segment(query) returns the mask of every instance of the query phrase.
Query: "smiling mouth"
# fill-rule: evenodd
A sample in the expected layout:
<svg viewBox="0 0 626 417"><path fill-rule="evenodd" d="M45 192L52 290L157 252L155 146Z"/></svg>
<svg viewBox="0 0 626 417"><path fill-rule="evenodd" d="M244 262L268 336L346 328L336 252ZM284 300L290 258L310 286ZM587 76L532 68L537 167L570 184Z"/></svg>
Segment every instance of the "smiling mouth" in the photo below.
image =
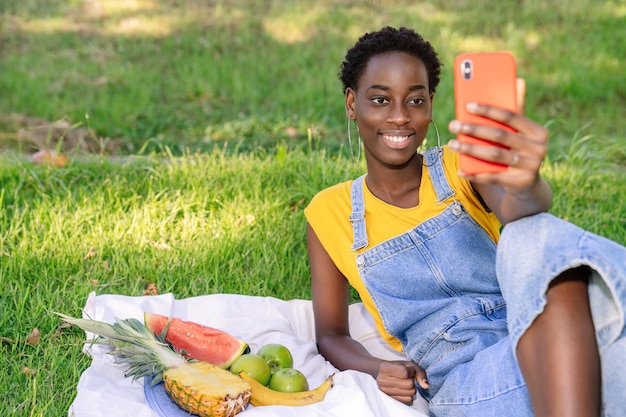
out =
<svg viewBox="0 0 626 417"><path fill-rule="evenodd" d="M409 140L411 136L412 135L404 135L400 136L396 135L382 135L383 139L390 142L397 143L401 143Z"/></svg>

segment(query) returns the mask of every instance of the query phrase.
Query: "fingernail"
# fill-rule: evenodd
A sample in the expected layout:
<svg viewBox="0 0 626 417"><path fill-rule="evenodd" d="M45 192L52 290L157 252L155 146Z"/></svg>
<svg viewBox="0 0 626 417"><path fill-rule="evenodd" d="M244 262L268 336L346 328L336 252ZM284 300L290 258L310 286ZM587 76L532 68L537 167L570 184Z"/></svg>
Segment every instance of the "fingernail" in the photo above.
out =
<svg viewBox="0 0 626 417"><path fill-rule="evenodd" d="M462 126L462 124L458 121L454 120L449 123L449 130L454 133L458 133L460 130Z"/></svg>
<svg viewBox="0 0 626 417"><path fill-rule="evenodd" d="M448 143L449 150L450 149L454 151L458 150L459 146L459 144L457 140L450 140Z"/></svg>
<svg viewBox="0 0 626 417"><path fill-rule="evenodd" d="M472 112L476 112L478 109L478 104L474 102L469 102L471 103L467 103L466 108L468 111Z"/></svg>

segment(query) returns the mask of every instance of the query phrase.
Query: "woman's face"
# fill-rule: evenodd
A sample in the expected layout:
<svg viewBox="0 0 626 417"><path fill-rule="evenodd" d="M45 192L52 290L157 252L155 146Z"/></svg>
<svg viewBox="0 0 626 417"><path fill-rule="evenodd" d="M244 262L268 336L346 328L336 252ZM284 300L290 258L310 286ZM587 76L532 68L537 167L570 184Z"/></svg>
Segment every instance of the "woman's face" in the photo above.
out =
<svg viewBox="0 0 626 417"><path fill-rule="evenodd" d="M419 59L404 52L388 52L371 57L365 70L357 82L357 88L346 90L346 110L349 118L356 120L369 163L376 161L385 165L394 166L406 164L414 155L425 137L432 114L432 106L433 96L429 92L428 76L425 64Z"/></svg>

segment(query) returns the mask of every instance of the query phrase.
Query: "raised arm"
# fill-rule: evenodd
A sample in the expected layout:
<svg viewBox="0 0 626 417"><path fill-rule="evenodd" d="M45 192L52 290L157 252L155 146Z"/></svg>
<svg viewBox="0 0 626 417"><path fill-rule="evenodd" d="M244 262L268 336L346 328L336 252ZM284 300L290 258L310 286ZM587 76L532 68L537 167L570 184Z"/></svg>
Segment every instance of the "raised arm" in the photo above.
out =
<svg viewBox="0 0 626 417"><path fill-rule="evenodd" d="M427 388L426 374L417 364L407 361L386 361L373 356L357 341L351 337L349 327L349 283L338 269L322 245L312 228L307 225L307 241L311 274L313 307L317 345L320 353L336 367L341 370L355 370L367 373L375 378L380 389L391 397L408 404L412 403L416 392L414 382L416 377L422 387Z"/></svg>

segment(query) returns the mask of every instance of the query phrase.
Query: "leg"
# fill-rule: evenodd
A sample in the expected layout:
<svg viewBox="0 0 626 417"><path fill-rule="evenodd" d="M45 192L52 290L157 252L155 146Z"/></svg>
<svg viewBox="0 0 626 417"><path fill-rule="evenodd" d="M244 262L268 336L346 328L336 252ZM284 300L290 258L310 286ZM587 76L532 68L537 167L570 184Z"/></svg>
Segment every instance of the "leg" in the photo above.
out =
<svg viewBox="0 0 626 417"><path fill-rule="evenodd" d="M557 416L563 417L586 416L599 416L601 408L601 383L600 360L591 313L587 289L589 270L585 267L579 267L565 272L552 281L547 292L547 302L544 310L521 337L516 350L521 371L525 378L536 417Z"/></svg>

